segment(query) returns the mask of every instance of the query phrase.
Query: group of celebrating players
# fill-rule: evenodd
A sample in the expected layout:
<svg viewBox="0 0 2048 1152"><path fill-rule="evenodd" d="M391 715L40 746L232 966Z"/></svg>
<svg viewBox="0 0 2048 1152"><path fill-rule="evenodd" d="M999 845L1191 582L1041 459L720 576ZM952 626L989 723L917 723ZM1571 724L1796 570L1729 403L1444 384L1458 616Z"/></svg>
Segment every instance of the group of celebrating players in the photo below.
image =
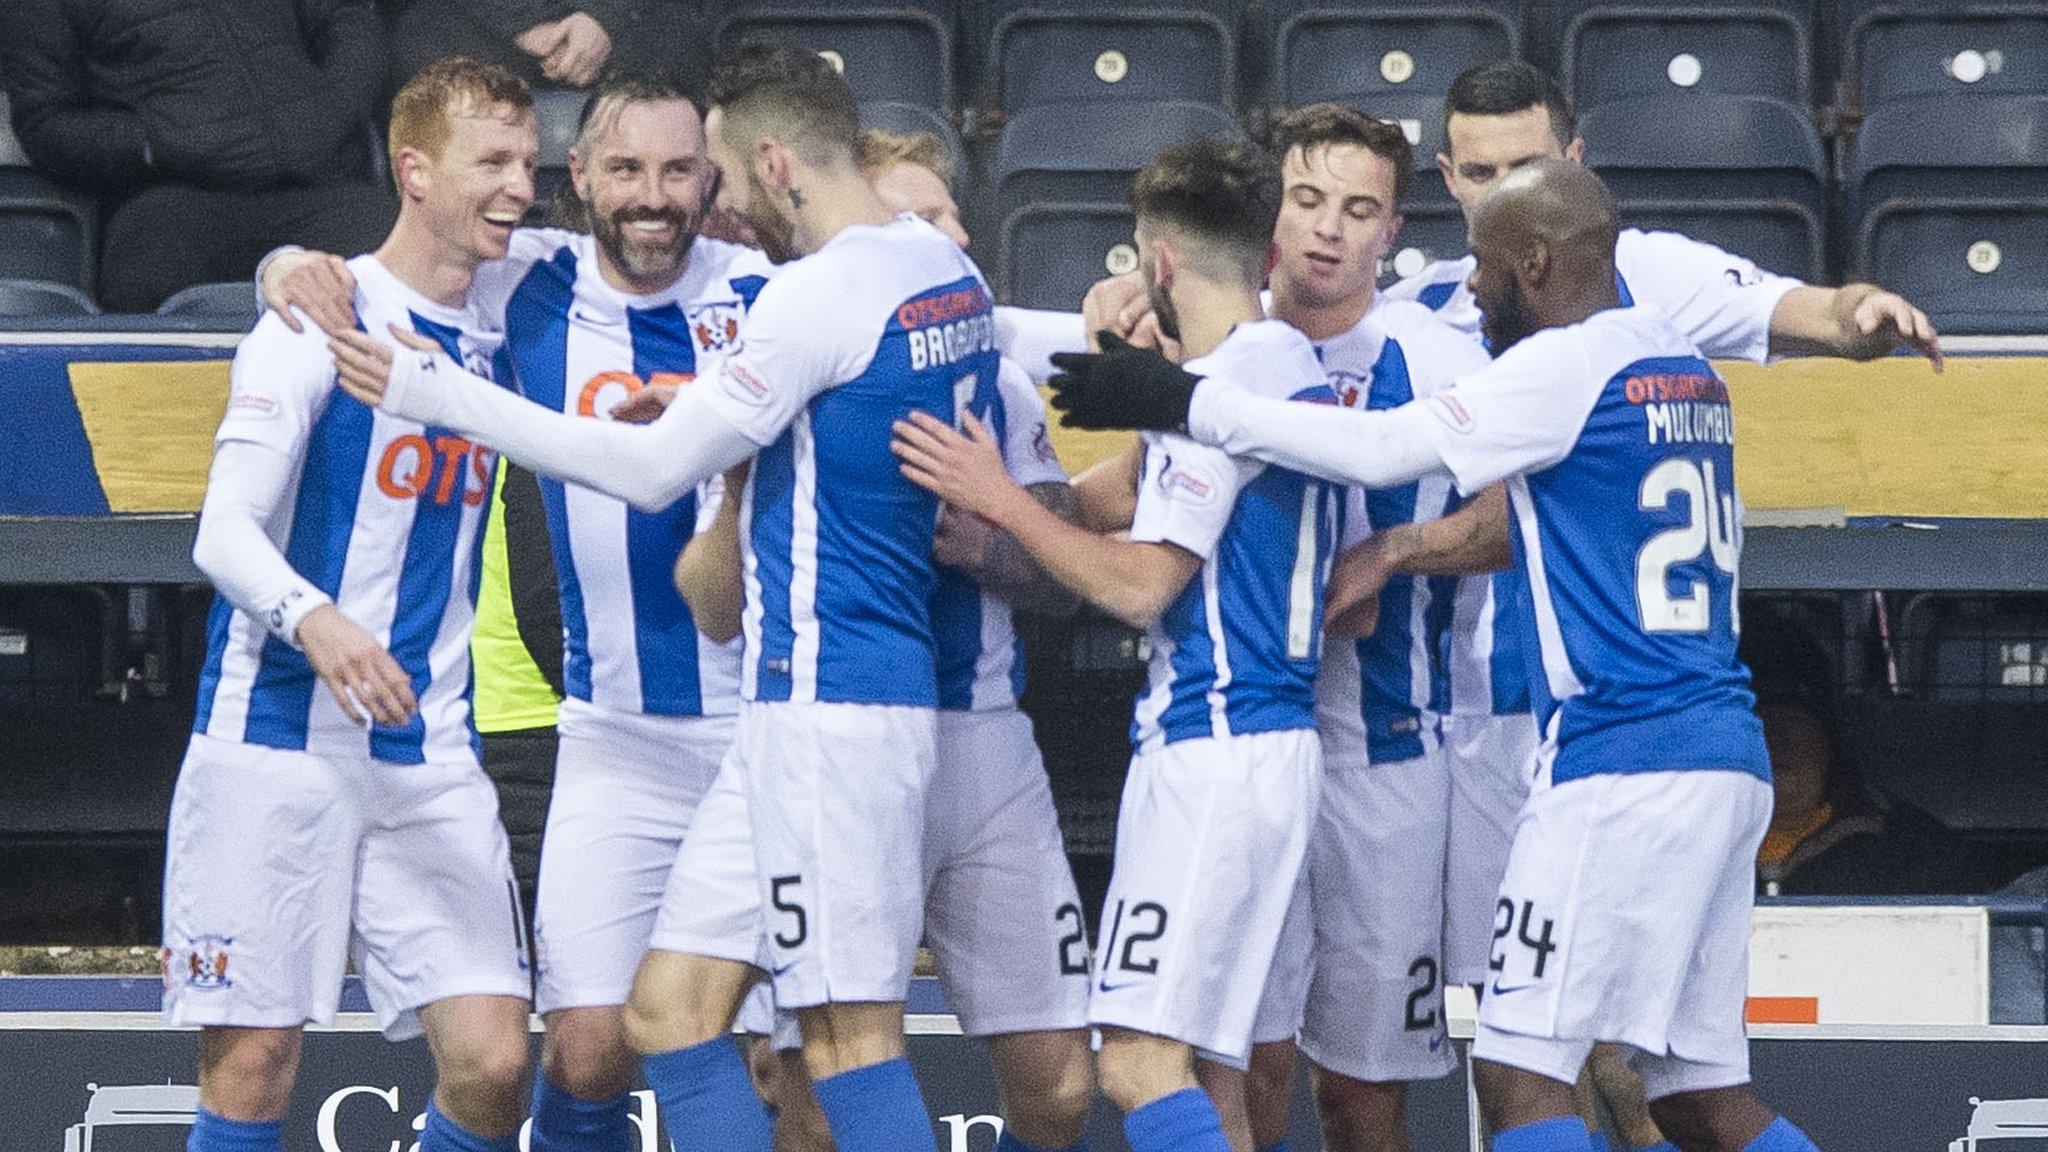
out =
<svg viewBox="0 0 2048 1152"><path fill-rule="evenodd" d="M1813 1145L1750 1094L1742 1019L1752 858L1770 816L1769 768L1736 647L1739 529L1727 392L1704 357L1940 352L1924 314L1875 286L1807 287L1677 235L1621 231L1554 84L1523 64L1476 68L1450 92L1445 180L1467 212L1474 253L1376 293L1412 165L1403 133L1358 110L1320 104L1279 118L1270 152L1208 140L1167 149L1133 181L1139 272L1097 285L1078 317L994 307L931 149L860 129L850 90L815 53L755 47L724 64L701 101L662 82L614 81L592 95L570 165L587 230L523 229L538 151L529 93L500 70L457 58L427 68L395 98L389 140L402 211L387 243L366 256L275 253L260 276L272 309L238 348L194 555L218 590L196 722L171 813L164 924L167 1017L203 1029L195 1152L278 1150L304 1024L330 1020L351 958L390 1037L426 1034L439 1078L418 1144L424 1152L511 1150L528 1115L534 1152L622 1152L635 1071L653 1088L677 1152L934 1148L930 1119L904 1053L904 1001L921 941L965 1032L989 1041L1011 1151L1081 1149L1098 1082L1137 1152L1284 1146L1297 1050L1313 1062L1328 1147L1404 1148L1404 1085L1450 1072L1442 987L1482 988L1474 1076L1496 1150L1588 1149L1569 1089L1596 1041L1629 1045L1663 1130L1683 1148L1788 1152ZM530 956L504 834L468 716L468 644L496 454L538 472L560 579L567 693ZM1150 632L1108 894L1092 947L1028 719L1012 611L1068 611L1078 600ZM1143 429L1128 450L1069 480L1051 449L1039 381L1074 427ZM699 235L714 208L745 223L753 247ZM529 1006L547 1023L538 1077L529 1063ZM733 1026L758 1035L759 1091Z"/></svg>

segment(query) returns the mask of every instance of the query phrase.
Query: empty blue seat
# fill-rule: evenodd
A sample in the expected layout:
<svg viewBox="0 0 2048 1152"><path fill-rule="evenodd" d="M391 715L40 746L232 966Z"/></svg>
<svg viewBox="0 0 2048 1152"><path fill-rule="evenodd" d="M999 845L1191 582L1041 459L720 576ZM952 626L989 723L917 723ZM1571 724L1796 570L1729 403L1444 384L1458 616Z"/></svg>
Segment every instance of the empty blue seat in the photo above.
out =
<svg viewBox="0 0 2048 1152"><path fill-rule="evenodd" d="M1869 110L1859 133L1850 170L1850 263L1859 276L1900 292L1924 308L1944 330L1959 333L2026 333L2048 331L2048 96L1987 96L1968 99L1925 97L1879 105Z"/></svg>
<svg viewBox="0 0 2048 1152"><path fill-rule="evenodd" d="M1303 0L1277 0L1269 9L1273 50L1271 96L1273 104L1288 108L1325 101L1349 104L1380 114L1377 105L1383 98L1421 94L1440 100L1457 76L1469 68L1520 54L1520 5L1516 3L1423 3L1384 8Z"/></svg>
<svg viewBox="0 0 2048 1152"><path fill-rule="evenodd" d="M7 97L0 91L0 278L56 282L88 290L93 286L99 215L91 197L64 189L31 168L31 162L11 128Z"/></svg>
<svg viewBox="0 0 2048 1152"><path fill-rule="evenodd" d="M1202 102L1225 108L1234 106L1237 60L1235 23L1218 12L1197 7L1119 7L1056 4L1020 6L996 13L989 41L989 59L994 72L994 104L1007 114L1045 106L1103 102L1124 105L1165 100Z"/></svg>
<svg viewBox="0 0 2048 1152"><path fill-rule="evenodd" d="M1866 106L1925 96L2030 93L2048 93L2048 7L2040 4L1985 3L1978 0L1925 0L1907 5L1896 0L1865 0L1843 4L1840 19L1845 29L1845 83L1850 101Z"/></svg>
<svg viewBox="0 0 2048 1152"><path fill-rule="evenodd" d="M231 321L252 327L260 312L252 286L245 281L195 285L176 292L157 308L156 315L196 319Z"/></svg>
<svg viewBox="0 0 2048 1152"><path fill-rule="evenodd" d="M97 305L78 288L68 284L36 280L7 278L0 280L0 317L28 318L93 316L100 314ZM248 285L243 285L245 292L252 291Z"/></svg>
<svg viewBox="0 0 2048 1152"><path fill-rule="evenodd" d="M914 5L809 0L778 3L750 0L732 5L718 23L715 40L722 55L750 43L794 43L820 52L840 71L860 101L913 104L937 110L952 109L955 22L950 4Z"/></svg>
<svg viewBox="0 0 2048 1152"><path fill-rule="evenodd" d="M991 175L1000 215L998 292L1009 302L1036 307L1076 309L1087 286L1103 276L1135 268L1135 250L1130 247L1129 179L1164 147L1199 137L1243 138L1235 120L1214 105L1183 101L1143 105L1083 104L1034 108L1011 119L999 139Z"/></svg>
<svg viewBox="0 0 2048 1152"><path fill-rule="evenodd" d="M1009 303L1025 307L1077 311L1088 288L1102 278L1135 270L1138 258L1133 239L1133 217L1127 204L1107 203L1054 203L1026 205L1005 218L1001 225L999 294Z"/></svg>
<svg viewBox="0 0 2048 1152"><path fill-rule="evenodd" d="M1812 33L1814 14L1810 2L1764 6L1717 3L1609 5L1595 0L1575 0L1549 6L1559 80L1582 109L1609 101L1688 92L1769 96L1800 105L1811 104L1813 88Z"/></svg>
<svg viewBox="0 0 2048 1152"><path fill-rule="evenodd" d="M1766 269L1816 282L1825 278L1828 169L1819 137L1804 109L1763 97L1690 94L1597 105L1582 117L1579 131L1587 146L1586 161L1608 183L1626 226L1678 231L1751 259Z"/></svg>

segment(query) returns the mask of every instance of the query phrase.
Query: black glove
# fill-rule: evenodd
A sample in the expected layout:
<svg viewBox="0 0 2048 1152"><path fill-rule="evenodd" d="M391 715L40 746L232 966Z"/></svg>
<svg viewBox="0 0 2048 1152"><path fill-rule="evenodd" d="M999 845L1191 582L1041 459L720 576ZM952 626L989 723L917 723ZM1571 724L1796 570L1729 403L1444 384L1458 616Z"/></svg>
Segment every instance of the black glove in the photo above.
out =
<svg viewBox="0 0 2048 1152"><path fill-rule="evenodd" d="M1062 426L1079 429L1146 429L1174 431L1185 429L1193 393L1202 378L1185 371L1154 349L1139 349L1106 331L1099 333L1102 353L1059 353L1050 358L1057 371L1049 380L1052 406L1062 412Z"/></svg>

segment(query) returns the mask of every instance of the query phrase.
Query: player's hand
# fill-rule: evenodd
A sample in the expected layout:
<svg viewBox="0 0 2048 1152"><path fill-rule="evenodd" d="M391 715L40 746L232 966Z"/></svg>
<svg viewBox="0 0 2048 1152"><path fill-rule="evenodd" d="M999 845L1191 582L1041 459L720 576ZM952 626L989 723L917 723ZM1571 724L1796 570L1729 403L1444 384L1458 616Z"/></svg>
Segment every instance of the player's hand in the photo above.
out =
<svg viewBox="0 0 2048 1152"><path fill-rule="evenodd" d="M1202 378L1186 372L1155 350L1136 348L1106 330L1098 335L1104 351L1086 354L1056 353L1051 360L1057 371L1048 382L1053 391L1052 406L1062 412L1062 425L1079 429L1142 429L1177 430L1185 427L1194 391Z"/></svg>
<svg viewBox="0 0 2048 1152"><path fill-rule="evenodd" d="M1880 290L1869 293L1858 305L1854 314L1854 324L1865 338L1878 338L1889 334L1893 347L1907 347L1928 358L1937 374L1943 370L1943 355L1936 329L1924 312L1896 293Z"/></svg>
<svg viewBox="0 0 2048 1152"><path fill-rule="evenodd" d="M594 81L614 48L610 36L596 19L583 12L575 12L557 21L533 26L515 38L515 45L540 61L541 72L548 79L575 87L585 86Z"/></svg>
<svg viewBox="0 0 2048 1152"><path fill-rule="evenodd" d="M354 723L396 726L408 723L419 707L408 677L387 650L368 632L328 603L309 611L297 626L296 639L317 675L328 688L344 712Z"/></svg>
<svg viewBox="0 0 2048 1152"><path fill-rule="evenodd" d="M1393 557L1377 544L1386 537L1374 536L1343 552L1334 564L1325 594L1325 629L1329 635L1361 639L1369 637L1377 625L1379 594L1394 573Z"/></svg>
<svg viewBox="0 0 2048 1152"><path fill-rule="evenodd" d="M1091 333L1090 350L1101 351L1092 334L1107 331L1129 339L1141 320L1151 313L1150 295L1140 272L1131 272L1102 279L1090 287L1083 300L1082 313L1086 330Z"/></svg>
<svg viewBox="0 0 2048 1152"><path fill-rule="evenodd" d="M963 429L957 430L925 412L913 412L908 419L895 422L891 447L908 479L938 496L946 504L962 512L987 516L1006 494L1023 494L1011 479L993 435L971 412L963 414Z"/></svg>
<svg viewBox="0 0 2048 1152"><path fill-rule="evenodd" d="M1171 362L1178 364L1185 358L1179 341L1166 335L1160 325L1156 312L1148 311L1130 332L1127 342L1133 347L1154 349Z"/></svg>
<svg viewBox="0 0 2048 1152"><path fill-rule="evenodd" d="M329 335L329 348L336 365L339 383L348 394L370 407L384 407L391 383L394 355L390 346L358 330L349 329ZM437 356L443 355L443 350L431 340L395 326L388 327L392 337L406 348Z"/></svg>
<svg viewBox="0 0 2048 1152"><path fill-rule="evenodd" d="M260 287L264 302L293 332L304 332L296 308L328 334L354 329L358 321L353 302L357 282L342 256L313 251L280 253L265 265Z"/></svg>
<svg viewBox="0 0 2048 1152"><path fill-rule="evenodd" d="M633 424L650 424L662 415L677 395L678 386L670 384L651 384L639 389L613 407L610 412L610 418L617 422Z"/></svg>
<svg viewBox="0 0 2048 1152"><path fill-rule="evenodd" d="M933 548L933 558L937 563L977 574L986 567L989 546L994 536L994 529L985 519L946 504L941 510Z"/></svg>

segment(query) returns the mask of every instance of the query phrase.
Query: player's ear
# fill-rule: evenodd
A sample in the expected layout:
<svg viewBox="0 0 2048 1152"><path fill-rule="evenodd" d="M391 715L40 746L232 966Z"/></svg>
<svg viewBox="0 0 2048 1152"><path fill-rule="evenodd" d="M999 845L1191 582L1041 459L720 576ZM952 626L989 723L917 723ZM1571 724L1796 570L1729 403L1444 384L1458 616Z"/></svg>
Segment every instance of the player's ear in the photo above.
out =
<svg viewBox="0 0 2048 1152"><path fill-rule="evenodd" d="M791 171L791 156L789 150L779 141L763 135L757 142L754 160L755 168L765 184L778 190L785 190L789 187Z"/></svg>
<svg viewBox="0 0 2048 1152"><path fill-rule="evenodd" d="M414 147L406 146L398 149L393 166L395 180L402 198L423 199L432 181L427 171L430 161L424 152Z"/></svg>
<svg viewBox="0 0 2048 1152"><path fill-rule="evenodd" d="M1586 148L1583 138L1575 136L1569 144L1564 148L1564 157L1575 165L1583 165Z"/></svg>
<svg viewBox="0 0 2048 1152"><path fill-rule="evenodd" d="M1384 260L1392 251L1400 231L1406 218L1398 212L1390 216L1373 253L1375 259Z"/></svg>
<svg viewBox="0 0 2048 1152"><path fill-rule="evenodd" d="M1539 288L1546 282L1552 269L1552 255L1547 244L1540 240L1531 243L1517 267L1517 273L1524 286L1532 290Z"/></svg>

